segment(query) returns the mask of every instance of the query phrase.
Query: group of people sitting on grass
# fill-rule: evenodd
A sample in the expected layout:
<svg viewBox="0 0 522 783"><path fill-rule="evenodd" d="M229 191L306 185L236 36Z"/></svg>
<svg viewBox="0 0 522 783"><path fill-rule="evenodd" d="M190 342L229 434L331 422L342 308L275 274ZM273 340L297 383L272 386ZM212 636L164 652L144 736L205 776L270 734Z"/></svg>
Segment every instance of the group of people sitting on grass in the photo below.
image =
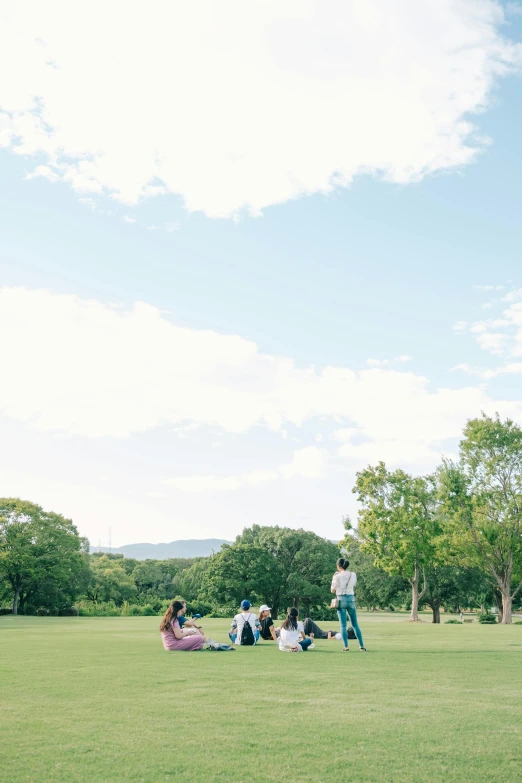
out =
<svg viewBox="0 0 522 783"><path fill-rule="evenodd" d="M323 630L309 618L300 622L298 609L294 607L289 608L285 619L277 629L270 614L271 608L265 604L260 607L258 616L250 611L251 603L246 599L241 602L241 610L233 619L229 635L232 645L220 643L205 636L202 627L198 623L199 615L191 619L186 618L186 604L178 600L173 601L167 610L160 625L164 648L169 651L180 650L189 651L205 649L213 650L232 651L238 646L254 646L261 639L278 643L281 652L303 652L315 648L314 639L339 639L343 641L343 651L349 651L349 638L357 638L361 651L366 651L357 619L354 591L357 579L356 574L348 570L349 561L340 557L337 563L337 569L332 578L331 591L335 596L331 604L336 606L341 631ZM347 617L350 617L351 629L347 625Z"/></svg>

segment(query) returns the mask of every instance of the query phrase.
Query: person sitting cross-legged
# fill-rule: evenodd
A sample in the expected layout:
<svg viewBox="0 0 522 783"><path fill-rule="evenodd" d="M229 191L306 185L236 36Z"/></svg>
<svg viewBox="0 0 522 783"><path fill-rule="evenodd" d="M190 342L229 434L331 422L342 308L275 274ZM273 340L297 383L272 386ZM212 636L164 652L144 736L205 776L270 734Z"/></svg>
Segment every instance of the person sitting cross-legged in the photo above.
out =
<svg viewBox="0 0 522 783"><path fill-rule="evenodd" d="M280 630L275 628L273 620L270 614L271 609L268 605L264 604L260 606L258 618L260 625L260 635L263 640L270 641L277 641Z"/></svg>
<svg viewBox="0 0 522 783"><path fill-rule="evenodd" d="M295 608L289 608L287 617L283 622L280 629L279 644L280 651L287 652L304 652L315 647L312 639L305 637L304 628L303 623L298 620L298 610Z"/></svg>
<svg viewBox="0 0 522 783"><path fill-rule="evenodd" d="M246 599L241 602L240 606L242 611L234 617L229 634L230 640L236 645L251 646L257 644L260 634L260 623L255 614L250 611L251 603Z"/></svg>

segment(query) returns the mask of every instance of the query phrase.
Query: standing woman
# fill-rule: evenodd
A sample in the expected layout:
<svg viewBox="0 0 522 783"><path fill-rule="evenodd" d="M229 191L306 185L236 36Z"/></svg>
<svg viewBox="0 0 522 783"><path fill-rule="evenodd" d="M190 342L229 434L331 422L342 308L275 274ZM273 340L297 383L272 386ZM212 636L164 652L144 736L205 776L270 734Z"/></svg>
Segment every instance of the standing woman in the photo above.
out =
<svg viewBox="0 0 522 783"><path fill-rule="evenodd" d="M343 558L339 558L337 562L337 570L333 577L331 587L331 592L336 594L337 602L337 609L340 625L340 629L344 645L344 651L349 651L347 628L347 612L350 618L351 624L358 640L361 651L366 651L363 642L362 634L357 619L354 592L354 588L357 581L356 573L348 571L349 561Z"/></svg>

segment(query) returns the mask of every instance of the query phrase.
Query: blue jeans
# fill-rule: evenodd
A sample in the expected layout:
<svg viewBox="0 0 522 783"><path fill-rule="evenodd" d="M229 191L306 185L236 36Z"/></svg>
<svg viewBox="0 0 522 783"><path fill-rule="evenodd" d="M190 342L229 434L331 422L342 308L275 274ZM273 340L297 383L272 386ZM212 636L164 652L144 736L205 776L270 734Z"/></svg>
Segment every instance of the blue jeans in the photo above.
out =
<svg viewBox="0 0 522 783"><path fill-rule="evenodd" d="M349 616L351 624L357 637L360 647L364 647L362 635L357 619L355 600L354 595L342 595L337 597L339 598L339 605L337 610L344 647L348 649L347 620L347 612Z"/></svg>
<svg viewBox="0 0 522 783"><path fill-rule="evenodd" d="M303 652L307 651L309 646L314 642L311 638L304 638L306 639L300 641L299 644L302 649Z"/></svg>
<svg viewBox="0 0 522 783"><path fill-rule="evenodd" d="M235 644L237 636L237 631L230 631L229 633L229 637L231 641ZM257 629L253 632L255 644L257 644L259 640L260 635L260 631Z"/></svg>

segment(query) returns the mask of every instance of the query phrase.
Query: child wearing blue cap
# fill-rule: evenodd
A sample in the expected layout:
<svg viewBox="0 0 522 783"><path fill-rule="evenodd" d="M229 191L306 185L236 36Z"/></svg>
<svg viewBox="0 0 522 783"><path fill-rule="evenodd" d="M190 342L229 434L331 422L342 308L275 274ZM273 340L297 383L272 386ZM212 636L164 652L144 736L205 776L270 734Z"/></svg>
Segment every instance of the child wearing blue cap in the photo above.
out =
<svg viewBox="0 0 522 783"><path fill-rule="evenodd" d="M251 606L250 602L245 599L240 603L241 612L235 616L231 624L231 629L229 633L230 640L237 645L249 646L257 644L260 634L260 623L255 614L249 611Z"/></svg>

